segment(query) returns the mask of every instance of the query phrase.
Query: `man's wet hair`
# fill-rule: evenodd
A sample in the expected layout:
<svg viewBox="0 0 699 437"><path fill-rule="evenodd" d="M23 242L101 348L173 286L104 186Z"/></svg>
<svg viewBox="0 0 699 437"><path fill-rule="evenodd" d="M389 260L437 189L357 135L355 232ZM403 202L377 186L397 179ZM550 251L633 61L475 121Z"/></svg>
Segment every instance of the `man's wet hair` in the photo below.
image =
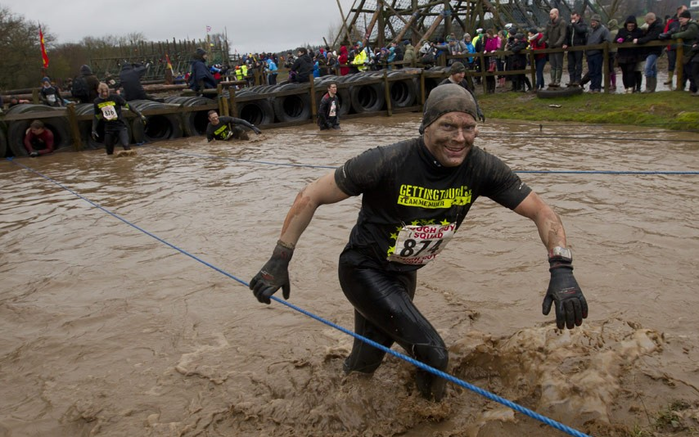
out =
<svg viewBox="0 0 699 437"><path fill-rule="evenodd" d="M45 126L43 122L39 120L35 120L31 122L30 127L34 129L43 129Z"/></svg>
<svg viewBox="0 0 699 437"><path fill-rule="evenodd" d="M207 112L207 117L210 117L211 114L215 114L218 115L217 111L212 109Z"/></svg>

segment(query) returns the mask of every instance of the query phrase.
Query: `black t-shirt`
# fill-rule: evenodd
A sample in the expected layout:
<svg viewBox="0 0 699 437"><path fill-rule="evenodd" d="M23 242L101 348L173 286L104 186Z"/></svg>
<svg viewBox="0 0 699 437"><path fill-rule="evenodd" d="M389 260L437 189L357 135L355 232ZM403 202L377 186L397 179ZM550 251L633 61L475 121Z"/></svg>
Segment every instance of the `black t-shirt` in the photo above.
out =
<svg viewBox="0 0 699 437"><path fill-rule="evenodd" d="M111 94L105 99L98 97L94 100L94 109L95 117L99 120L105 120L105 131L114 131L126 126L122 116L122 107L129 108L128 104L121 95Z"/></svg>
<svg viewBox="0 0 699 437"><path fill-rule="evenodd" d="M473 203L481 194L510 209L516 208L532 190L500 159L474 146L461 166L448 168L441 166L429 152L421 137L387 146L371 149L348 161L335 171L335 181L341 190L352 197L363 193L361 210L345 250L352 250L362 255L356 262L368 266L394 271L415 270L434 259L461 224Z"/></svg>
<svg viewBox="0 0 699 437"><path fill-rule="evenodd" d="M208 124L206 131L207 140L212 141L213 139L220 140L227 140L231 138L233 134L232 129L232 125L239 125L244 126L252 130L254 126L245 120L227 116L220 116L218 125L214 125L211 123Z"/></svg>

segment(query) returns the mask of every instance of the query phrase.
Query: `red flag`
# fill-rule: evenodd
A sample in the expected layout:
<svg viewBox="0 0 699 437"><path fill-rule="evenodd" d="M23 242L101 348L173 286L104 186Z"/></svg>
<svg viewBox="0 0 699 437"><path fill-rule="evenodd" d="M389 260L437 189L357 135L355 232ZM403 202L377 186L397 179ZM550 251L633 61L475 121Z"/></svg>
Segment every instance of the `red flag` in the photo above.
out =
<svg viewBox="0 0 699 437"><path fill-rule="evenodd" d="M49 59L46 51L44 38L43 33L41 27L39 28L40 44L43 63L43 67L44 69L48 68L49 64Z"/></svg>
<svg viewBox="0 0 699 437"><path fill-rule="evenodd" d="M167 68L172 71L173 68L172 67L170 59L168 54L166 54L166 56Z"/></svg>

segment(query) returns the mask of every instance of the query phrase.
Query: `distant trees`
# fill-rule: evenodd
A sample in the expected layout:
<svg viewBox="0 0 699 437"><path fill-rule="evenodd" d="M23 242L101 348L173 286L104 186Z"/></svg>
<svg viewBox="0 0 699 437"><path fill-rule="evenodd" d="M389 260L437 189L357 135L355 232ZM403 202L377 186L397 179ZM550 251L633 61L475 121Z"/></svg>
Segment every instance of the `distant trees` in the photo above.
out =
<svg viewBox="0 0 699 437"><path fill-rule="evenodd" d="M39 24L26 21L24 17L13 14L7 7L0 5L0 89L9 89L24 88L38 85L43 77L39 35ZM54 39L46 27L42 26L45 44L50 47Z"/></svg>

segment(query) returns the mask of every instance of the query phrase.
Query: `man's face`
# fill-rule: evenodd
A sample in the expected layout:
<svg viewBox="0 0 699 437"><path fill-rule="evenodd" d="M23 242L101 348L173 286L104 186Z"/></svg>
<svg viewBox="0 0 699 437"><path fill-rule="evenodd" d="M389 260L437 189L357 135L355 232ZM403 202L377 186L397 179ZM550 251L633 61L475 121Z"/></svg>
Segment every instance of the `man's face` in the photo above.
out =
<svg viewBox="0 0 699 437"><path fill-rule="evenodd" d="M47 81L43 81L45 82L42 82L43 87L46 88L50 87L52 85Z"/></svg>
<svg viewBox="0 0 699 437"><path fill-rule="evenodd" d="M109 88L105 87L100 87L98 91L99 91L99 96L103 99L105 99L109 97Z"/></svg>
<svg viewBox="0 0 699 437"><path fill-rule="evenodd" d="M590 24L593 29L597 29L599 27L600 23L597 21L596 20L592 20Z"/></svg>
<svg viewBox="0 0 699 437"><path fill-rule="evenodd" d="M558 17L558 12L554 10L551 10L549 13L550 19L553 20L557 19Z"/></svg>
<svg viewBox="0 0 699 437"><path fill-rule="evenodd" d="M461 82L465 77L466 73L464 72L457 72L459 73L455 73L451 74L453 80L458 83L459 82Z"/></svg>
<svg viewBox="0 0 699 437"><path fill-rule="evenodd" d="M576 23L580 18L580 16L578 14L574 13L572 14L571 15L571 22Z"/></svg>
<svg viewBox="0 0 699 437"><path fill-rule="evenodd" d="M443 115L425 129L424 136L424 141L427 148L440 164L446 167L455 167L462 164L471 149L478 134L477 124L475 120L471 115L460 112L451 112Z"/></svg>
<svg viewBox="0 0 699 437"><path fill-rule="evenodd" d="M216 113L211 113L208 118L211 123L211 124L216 125L219 123L219 115Z"/></svg>
<svg viewBox="0 0 699 437"><path fill-rule="evenodd" d="M44 132L44 128L30 128L31 132L36 136L40 135Z"/></svg>
<svg viewBox="0 0 699 437"><path fill-rule="evenodd" d="M332 84L328 87L328 91L331 95L335 95L337 92L337 86L336 84Z"/></svg>
<svg viewBox="0 0 699 437"><path fill-rule="evenodd" d="M689 18L681 17L679 17L679 21L681 25L681 26L685 26L690 20Z"/></svg>

